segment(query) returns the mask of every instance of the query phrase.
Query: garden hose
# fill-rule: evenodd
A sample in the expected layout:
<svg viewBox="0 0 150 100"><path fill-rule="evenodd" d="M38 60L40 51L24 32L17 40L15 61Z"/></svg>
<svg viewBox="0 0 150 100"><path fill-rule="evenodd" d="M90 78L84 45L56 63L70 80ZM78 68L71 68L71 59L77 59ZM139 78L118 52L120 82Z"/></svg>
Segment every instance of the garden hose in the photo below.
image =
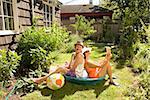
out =
<svg viewBox="0 0 150 100"><path fill-rule="evenodd" d="M14 92L19 82L17 81L14 86L13 88L8 94L5 99L5 100L9 100L9 98Z"/></svg>

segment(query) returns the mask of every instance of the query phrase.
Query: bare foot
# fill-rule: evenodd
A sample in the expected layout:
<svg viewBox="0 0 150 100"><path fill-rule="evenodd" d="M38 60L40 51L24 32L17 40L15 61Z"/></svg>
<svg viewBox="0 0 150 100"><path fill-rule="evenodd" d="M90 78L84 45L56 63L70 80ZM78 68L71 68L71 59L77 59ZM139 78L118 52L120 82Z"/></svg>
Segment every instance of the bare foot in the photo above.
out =
<svg viewBox="0 0 150 100"><path fill-rule="evenodd" d="M106 57L109 61L110 60L112 56L111 52L111 48L110 47L106 47Z"/></svg>
<svg viewBox="0 0 150 100"><path fill-rule="evenodd" d="M111 81L108 83L111 85L117 86L120 86L119 83Z"/></svg>
<svg viewBox="0 0 150 100"><path fill-rule="evenodd" d="M110 47L106 47L106 54L111 54L111 48Z"/></svg>
<svg viewBox="0 0 150 100"><path fill-rule="evenodd" d="M42 83L41 82L39 78L34 78L30 79L35 83L38 84Z"/></svg>
<svg viewBox="0 0 150 100"><path fill-rule="evenodd" d="M31 79L34 83L39 84L45 81L46 81L47 77L49 77L51 74L50 73L42 77L38 78L31 78Z"/></svg>

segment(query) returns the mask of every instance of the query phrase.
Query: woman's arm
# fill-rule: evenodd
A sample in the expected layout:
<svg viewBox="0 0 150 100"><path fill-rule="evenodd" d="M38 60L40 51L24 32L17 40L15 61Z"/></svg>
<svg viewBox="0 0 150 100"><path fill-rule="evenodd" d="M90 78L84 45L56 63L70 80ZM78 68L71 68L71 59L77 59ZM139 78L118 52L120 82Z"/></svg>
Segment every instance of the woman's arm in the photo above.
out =
<svg viewBox="0 0 150 100"><path fill-rule="evenodd" d="M66 68L70 69L73 62L74 56L76 54L73 53L71 57L71 59L69 63L69 66Z"/></svg>
<svg viewBox="0 0 150 100"><path fill-rule="evenodd" d="M76 67L80 64L83 64L84 59L82 55L81 54L77 54L74 60L74 62L70 70L73 71L75 71Z"/></svg>
<svg viewBox="0 0 150 100"><path fill-rule="evenodd" d="M86 62L86 66L87 66L91 68L100 67L99 65L89 62Z"/></svg>
<svg viewBox="0 0 150 100"><path fill-rule="evenodd" d="M92 63L88 61L85 62L85 66L87 66L91 68L99 67L103 67L107 62L108 64L108 59L103 59L105 60L101 61L99 65Z"/></svg>

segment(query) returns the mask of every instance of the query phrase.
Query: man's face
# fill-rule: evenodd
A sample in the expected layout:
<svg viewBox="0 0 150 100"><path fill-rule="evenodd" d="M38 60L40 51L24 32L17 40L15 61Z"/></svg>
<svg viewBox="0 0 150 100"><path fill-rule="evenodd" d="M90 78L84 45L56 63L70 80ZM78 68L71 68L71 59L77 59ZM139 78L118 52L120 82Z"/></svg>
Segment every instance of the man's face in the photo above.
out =
<svg viewBox="0 0 150 100"><path fill-rule="evenodd" d="M83 48L81 45L76 45L75 48L75 52L77 53L81 53Z"/></svg>

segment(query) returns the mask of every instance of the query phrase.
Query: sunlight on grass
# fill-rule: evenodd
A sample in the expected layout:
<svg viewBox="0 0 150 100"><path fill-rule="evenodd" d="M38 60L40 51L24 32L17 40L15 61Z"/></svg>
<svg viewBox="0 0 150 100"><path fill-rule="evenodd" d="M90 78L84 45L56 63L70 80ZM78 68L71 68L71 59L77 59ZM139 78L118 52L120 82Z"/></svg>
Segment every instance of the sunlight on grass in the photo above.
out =
<svg viewBox="0 0 150 100"><path fill-rule="evenodd" d="M58 60L53 63L52 66L59 65L63 65L66 61L69 62L71 58L71 53L66 54L63 53L59 54L58 59Z"/></svg>

